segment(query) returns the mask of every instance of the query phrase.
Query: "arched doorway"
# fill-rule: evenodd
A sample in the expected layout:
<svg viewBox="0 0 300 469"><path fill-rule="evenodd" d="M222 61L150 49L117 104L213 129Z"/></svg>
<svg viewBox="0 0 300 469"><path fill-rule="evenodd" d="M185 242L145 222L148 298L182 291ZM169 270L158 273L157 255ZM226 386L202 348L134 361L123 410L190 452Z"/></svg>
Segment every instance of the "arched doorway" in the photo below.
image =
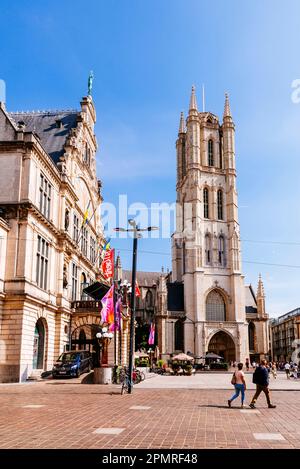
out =
<svg viewBox="0 0 300 469"><path fill-rule="evenodd" d="M214 334L209 343L208 348L208 352L212 352L223 357L226 362L235 361L236 357L235 345L233 340L230 335L223 331L220 331Z"/></svg>
<svg viewBox="0 0 300 469"><path fill-rule="evenodd" d="M85 331L82 329L81 328L79 335L79 348L80 350L84 350L85 349L86 337Z"/></svg>
<svg viewBox="0 0 300 469"><path fill-rule="evenodd" d="M32 363L33 369L43 369L44 367L45 344L45 328L42 320L41 318L36 322L34 334L33 355L33 361Z"/></svg>
<svg viewBox="0 0 300 469"><path fill-rule="evenodd" d="M175 351L184 351L184 322L180 319L178 319L175 323L175 329L174 327L175 333Z"/></svg>
<svg viewBox="0 0 300 469"><path fill-rule="evenodd" d="M206 300L206 320L209 321L215 321L222 322L226 321L226 311L225 302L222 295L221 294L218 290L213 290L208 293Z"/></svg>

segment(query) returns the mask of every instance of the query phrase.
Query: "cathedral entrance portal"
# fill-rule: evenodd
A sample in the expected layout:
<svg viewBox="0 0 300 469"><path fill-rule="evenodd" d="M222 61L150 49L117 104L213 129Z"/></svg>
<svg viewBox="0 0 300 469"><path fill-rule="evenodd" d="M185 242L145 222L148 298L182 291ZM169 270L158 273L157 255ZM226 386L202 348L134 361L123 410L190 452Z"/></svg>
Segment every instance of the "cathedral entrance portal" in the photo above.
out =
<svg viewBox="0 0 300 469"><path fill-rule="evenodd" d="M225 331L220 331L214 334L209 343L208 348L208 352L212 352L223 357L226 362L235 361L236 357L235 345L233 340Z"/></svg>

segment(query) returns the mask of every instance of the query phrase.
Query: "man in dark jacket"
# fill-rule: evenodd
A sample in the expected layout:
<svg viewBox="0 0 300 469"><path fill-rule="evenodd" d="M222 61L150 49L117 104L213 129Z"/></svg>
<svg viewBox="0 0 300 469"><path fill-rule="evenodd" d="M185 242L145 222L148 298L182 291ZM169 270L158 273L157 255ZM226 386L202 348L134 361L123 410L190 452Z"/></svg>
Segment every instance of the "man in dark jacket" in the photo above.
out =
<svg viewBox="0 0 300 469"><path fill-rule="evenodd" d="M260 364L256 369L253 375L253 381L256 385L256 391L249 406L253 409L255 409L255 404L260 393L264 392L267 400L268 408L276 408L276 405L272 405L270 400L269 379L269 372L266 366L267 364L266 360L262 360Z"/></svg>

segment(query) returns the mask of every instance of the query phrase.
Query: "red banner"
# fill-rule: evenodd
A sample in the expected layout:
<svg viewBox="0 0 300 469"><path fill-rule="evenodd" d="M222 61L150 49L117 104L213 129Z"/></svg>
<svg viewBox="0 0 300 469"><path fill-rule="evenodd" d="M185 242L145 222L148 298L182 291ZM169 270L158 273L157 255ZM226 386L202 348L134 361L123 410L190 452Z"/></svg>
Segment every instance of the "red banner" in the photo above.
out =
<svg viewBox="0 0 300 469"><path fill-rule="evenodd" d="M141 293L138 285L138 283L136 280L135 292L135 296L137 297L141 297Z"/></svg>
<svg viewBox="0 0 300 469"><path fill-rule="evenodd" d="M112 279L114 276L114 249L110 249L106 251L103 262L102 261L101 267L104 278L108 280L108 279Z"/></svg>

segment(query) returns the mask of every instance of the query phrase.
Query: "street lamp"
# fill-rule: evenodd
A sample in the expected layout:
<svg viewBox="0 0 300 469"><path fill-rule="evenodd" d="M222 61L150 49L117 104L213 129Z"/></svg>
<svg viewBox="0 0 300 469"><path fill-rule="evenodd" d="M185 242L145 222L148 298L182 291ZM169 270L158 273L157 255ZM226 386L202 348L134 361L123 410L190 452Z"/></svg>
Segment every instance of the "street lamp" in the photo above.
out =
<svg viewBox="0 0 300 469"><path fill-rule="evenodd" d="M102 350L102 355L105 355L106 355L108 345L113 337L113 333L109 332L108 333L108 328L106 326L102 326L101 331L100 331L96 333L96 337L98 344L100 353ZM98 358L100 367L103 361L103 356L100 362L99 357Z"/></svg>
<svg viewBox="0 0 300 469"><path fill-rule="evenodd" d="M128 393L131 394L132 390L132 379L133 367L134 345L134 331L135 317L136 297L135 293L136 279L137 252L137 240L142 237L141 232L158 230L158 227L151 226L142 229L138 227L134 219L129 219L128 222L132 228L127 229L118 227L113 230L123 232L133 232L133 248L132 271L132 283L131 303L130 307L131 311L130 334L130 339L129 362L129 378Z"/></svg>

